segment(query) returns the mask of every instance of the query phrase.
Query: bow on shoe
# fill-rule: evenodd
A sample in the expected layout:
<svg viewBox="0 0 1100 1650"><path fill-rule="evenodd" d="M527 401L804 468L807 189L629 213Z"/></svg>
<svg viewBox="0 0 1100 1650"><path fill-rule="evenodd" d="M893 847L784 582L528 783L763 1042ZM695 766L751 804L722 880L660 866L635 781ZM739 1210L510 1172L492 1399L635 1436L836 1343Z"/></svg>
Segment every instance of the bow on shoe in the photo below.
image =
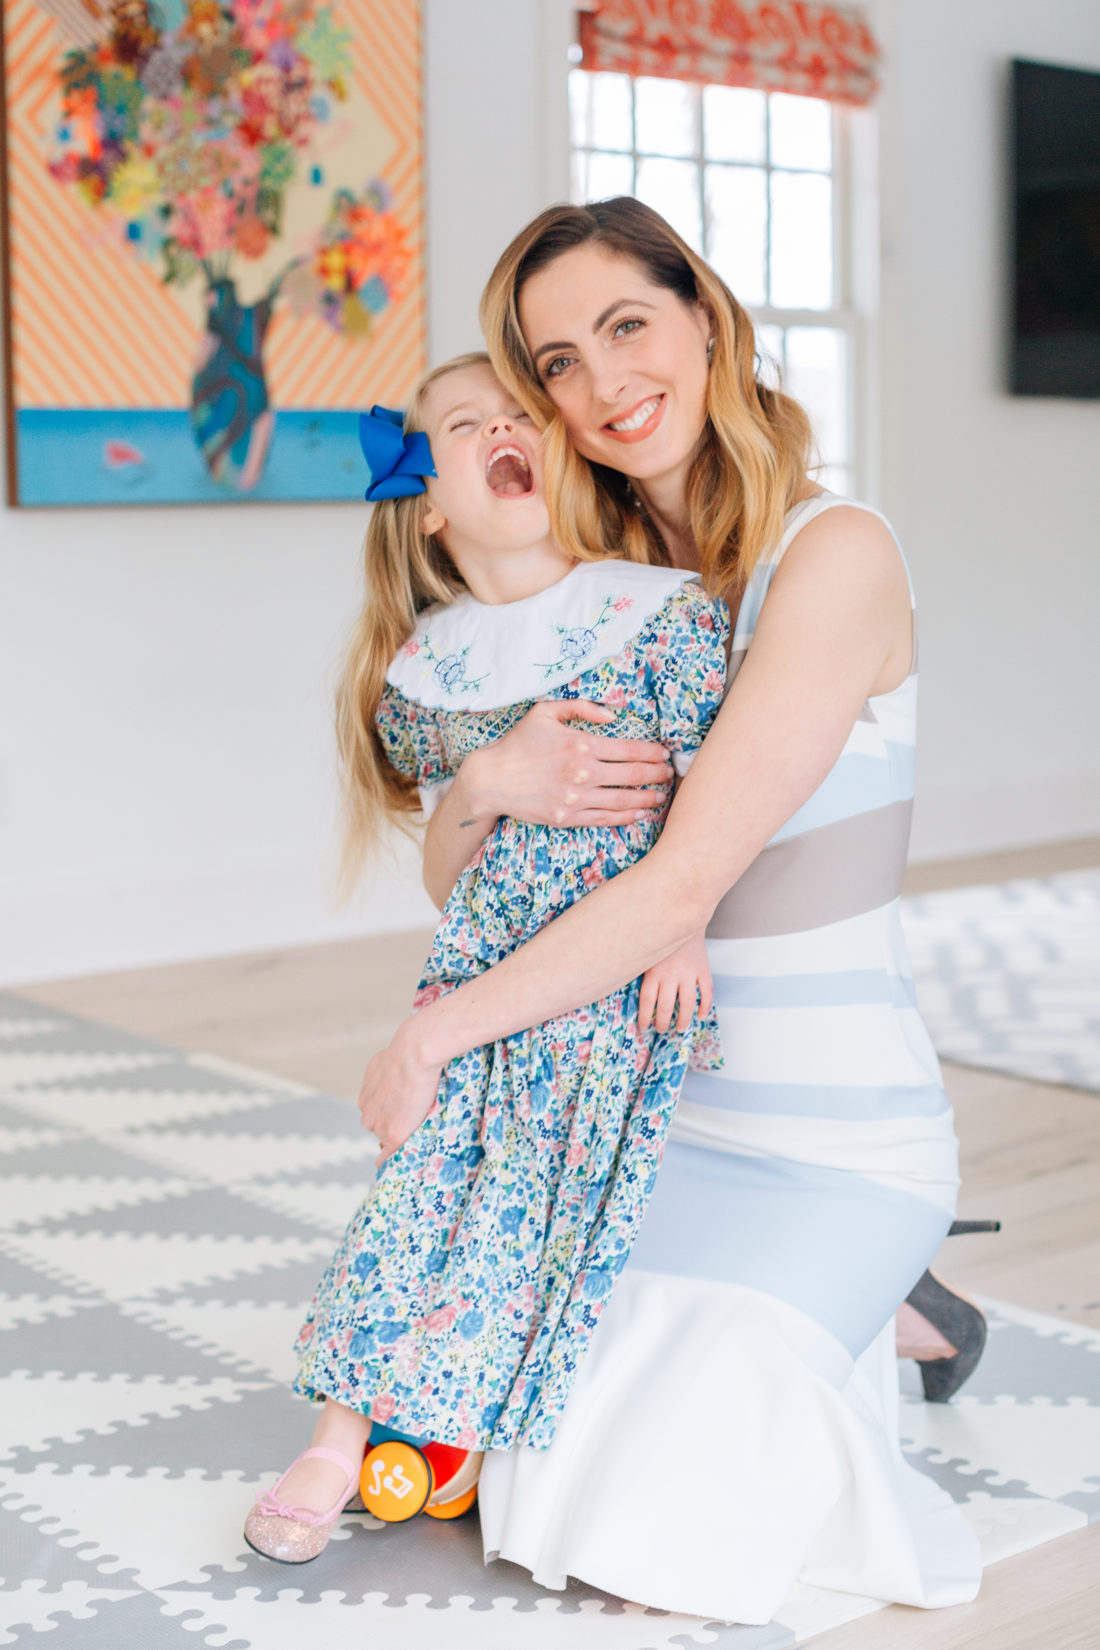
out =
<svg viewBox="0 0 1100 1650"><path fill-rule="evenodd" d="M375 404L369 414L360 414L358 423L360 444L371 475L371 482L364 497L369 502L415 495L426 492L424 477L437 475L426 434L422 432L403 433L403 413Z"/></svg>

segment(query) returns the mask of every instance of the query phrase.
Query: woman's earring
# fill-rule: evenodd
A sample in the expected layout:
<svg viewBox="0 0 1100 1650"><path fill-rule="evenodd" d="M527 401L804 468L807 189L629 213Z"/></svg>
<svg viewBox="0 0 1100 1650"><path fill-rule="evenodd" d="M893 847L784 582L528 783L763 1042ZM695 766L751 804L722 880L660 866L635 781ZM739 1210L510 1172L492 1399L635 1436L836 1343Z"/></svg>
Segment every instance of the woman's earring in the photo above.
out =
<svg viewBox="0 0 1100 1650"><path fill-rule="evenodd" d="M712 365L715 349L715 340L712 336L708 341L706 348L706 355L708 366Z"/></svg>

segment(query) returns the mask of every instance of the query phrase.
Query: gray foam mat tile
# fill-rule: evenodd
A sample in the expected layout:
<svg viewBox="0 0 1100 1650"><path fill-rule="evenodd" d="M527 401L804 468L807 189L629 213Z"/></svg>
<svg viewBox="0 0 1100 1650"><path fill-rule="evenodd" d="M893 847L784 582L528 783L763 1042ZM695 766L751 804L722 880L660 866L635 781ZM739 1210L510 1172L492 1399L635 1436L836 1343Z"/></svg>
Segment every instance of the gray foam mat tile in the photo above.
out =
<svg viewBox="0 0 1100 1650"><path fill-rule="evenodd" d="M317 1239L316 1227L237 1197L219 1187L198 1187L191 1192L175 1192L160 1199L79 1216L41 1221L39 1229L46 1233L56 1228L77 1234L96 1232L113 1234L125 1233L138 1237L144 1234L172 1235L197 1231L215 1231L224 1235L278 1239L297 1234L304 1240Z"/></svg>
<svg viewBox="0 0 1100 1650"><path fill-rule="evenodd" d="M162 1333L108 1304L81 1307L78 1329L74 1330L73 1320L55 1317L0 1333L0 1373L23 1369L37 1376L59 1371L70 1374L186 1377L206 1380L228 1372L230 1360L196 1350L175 1337ZM39 1281L39 1293L46 1294L53 1292Z"/></svg>
<svg viewBox="0 0 1100 1650"><path fill-rule="evenodd" d="M243 1377L238 1378L239 1391L228 1399L210 1398L202 1408L183 1408L172 1418L153 1415L132 1423L118 1422L110 1433L88 1433L76 1442L51 1441L48 1460L62 1473L89 1467L94 1474L107 1474L123 1459L133 1477L153 1472L174 1480L196 1472L213 1479L231 1471L241 1474L243 1483L254 1484L284 1470L300 1449L313 1417L305 1400L293 1396L286 1387ZM12 1481L43 1466L43 1452L18 1446L3 1460L3 1472Z"/></svg>
<svg viewBox="0 0 1100 1650"><path fill-rule="evenodd" d="M250 1640L221 1636L221 1629L214 1622L196 1632L194 1619L198 1612L168 1617L163 1602L150 1592L141 1591L119 1601L103 1599L90 1603L91 1619L76 1619L60 1600L58 1612L51 1612L47 1638L36 1626L12 1623L10 1643L42 1650L45 1644L52 1650L200 1650L204 1645L219 1650L250 1650Z"/></svg>
<svg viewBox="0 0 1100 1650"><path fill-rule="evenodd" d="M363 1143L364 1151L369 1149L357 1108L348 1103L319 1095L306 1097L292 1096L275 1098L262 1114L263 1133L295 1137L340 1137ZM173 1123L170 1128L173 1134L203 1134L231 1139L253 1133L260 1126L254 1113L240 1113Z"/></svg>
<svg viewBox="0 0 1100 1650"><path fill-rule="evenodd" d="M271 1266L238 1277L212 1281L209 1285L188 1285L184 1290L155 1292L150 1298L151 1303L167 1302L183 1293L194 1304L219 1304L300 1305L303 1317L326 1267L323 1260L305 1259L300 1262L290 1262L281 1266Z"/></svg>
<svg viewBox="0 0 1100 1650"><path fill-rule="evenodd" d="M0 1176L78 1176L170 1181L181 1178L179 1174L125 1149L124 1143L110 1143L73 1131L64 1139L51 1144L40 1145L5 1154L0 1159Z"/></svg>

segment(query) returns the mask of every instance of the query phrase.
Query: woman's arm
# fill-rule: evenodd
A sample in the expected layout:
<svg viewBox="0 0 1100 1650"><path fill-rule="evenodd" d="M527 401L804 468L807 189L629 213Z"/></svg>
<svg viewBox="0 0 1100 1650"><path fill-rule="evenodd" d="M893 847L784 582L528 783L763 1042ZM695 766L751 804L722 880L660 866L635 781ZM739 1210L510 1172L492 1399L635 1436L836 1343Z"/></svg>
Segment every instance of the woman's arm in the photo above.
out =
<svg viewBox="0 0 1100 1650"><path fill-rule="evenodd" d="M535 705L503 738L473 752L464 760L454 781L430 818L424 846L423 881L430 898L442 910L458 877L503 814L533 823L563 826L619 826L632 823L647 811L662 807L673 772L663 746L651 742L609 738L569 724L580 722L609 723L616 713L606 706L578 700L548 700Z"/></svg>
<svg viewBox="0 0 1100 1650"><path fill-rule="evenodd" d="M837 507L817 517L796 536L777 572L734 687L678 792L664 832L647 857L582 899L504 961L404 1021L390 1046L368 1065L359 1102L365 1123L388 1145L400 1143L430 1109L442 1066L457 1054L597 1000L639 975L706 925L718 902L779 828L814 792L834 764L868 695L896 686L909 670L911 624L908 582L892 535L866 511Z"/></svg>

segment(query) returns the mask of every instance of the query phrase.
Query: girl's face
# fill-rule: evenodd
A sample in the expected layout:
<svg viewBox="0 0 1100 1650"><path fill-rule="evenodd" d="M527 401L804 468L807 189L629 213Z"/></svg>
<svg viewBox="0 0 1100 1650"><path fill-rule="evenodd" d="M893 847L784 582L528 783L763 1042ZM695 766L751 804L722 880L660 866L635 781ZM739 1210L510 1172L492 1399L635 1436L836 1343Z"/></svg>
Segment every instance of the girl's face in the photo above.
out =
<svg viewBox="0 0 1100 1650"><path fill-rule="evenodd" d="M430 385L424 399L424 424L438 476L427 480L427 506L422 523L424 532L441 534L452 556L458 560L467 552L481 554L529 548L549 538L549 519L540 484L538 435L530 418L504 390L489 366L479 364L450 371Z"/></svg>
<svg viewBox="0 0 1100 1650"><path fill-rule="evenodd" d="M562 417L573 445L580 454L645 484L685 471L705 425L710 321L702 303L686 303L668 288L654 284L638 263L593 242L568 250L527 280L519 297L520 322L539 377Z"/></svg>

